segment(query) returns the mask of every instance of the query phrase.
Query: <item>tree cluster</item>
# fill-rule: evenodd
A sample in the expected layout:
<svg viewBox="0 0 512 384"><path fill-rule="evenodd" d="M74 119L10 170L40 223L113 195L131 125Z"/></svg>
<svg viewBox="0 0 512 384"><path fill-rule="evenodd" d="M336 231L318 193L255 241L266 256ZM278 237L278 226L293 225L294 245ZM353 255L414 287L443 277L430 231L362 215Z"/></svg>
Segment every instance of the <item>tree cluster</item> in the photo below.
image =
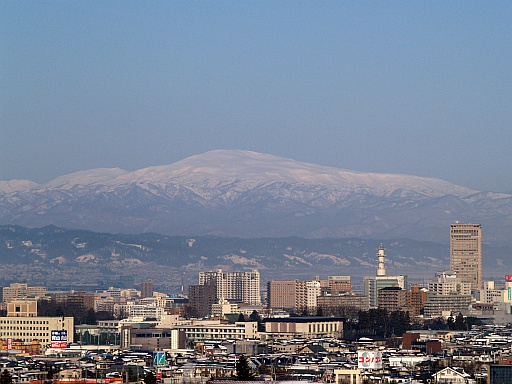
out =
<svg viewBox="0 0 512 384"><path fill-rule="evenodd" d="M245 381L254 379L256 375L254 371L252 369L249 364L249 360L244 356L246 355L241 355L238 360L235 366L236 374L236 378L239 380L243 380Z"/></svg>
<svg viewBox="0 0 512 384"><path fill-rule="evenodd" d="M326 306L318 306L316 316L326 316L341 317L345 318L349 321L356 321L358 318L359 309L355 307L351 306L330 306L324 305Z"/></svg>
<svg viewBox="0 0 512 384"><path fill-rule="evenodd" d="M456 317L450 316L446 320L441 317L436 319L432 321L427 324L430 329L443 330L471 330L473 325L480 325L483 323L478 318L472 317L464 317L460 312Z"/></svg>
<svg viewBox="0 0 512 384"><path fill-rule="evenodd" d="M411 320L408 312L396 311L389 313L384 309L376 308L378 309L371 309L367 311L360 311L358 314L358 324L357 326L360 331L364 331L388 338L392 336L400 336L408 330L411 329Z"/></svg>
<svg viewBox="0 0 512 384"><path fill-rule="evenodd" d="M12 384L13 382L12 376L11 375L7 369L4 369L0 375L0 384Z"/></svg>
<svg viewBox="0 0 512 384"><path fill-rule="evenodd" d="M52 317L56 316L65 317L73 317L75 324L95 324L99 320L110 320L114 319L113 313L98 311L97 313L93 308L87 309L74 305L70 305L66 303L58 303L54 299L50 300L38 300L38 316Z"/></svg>

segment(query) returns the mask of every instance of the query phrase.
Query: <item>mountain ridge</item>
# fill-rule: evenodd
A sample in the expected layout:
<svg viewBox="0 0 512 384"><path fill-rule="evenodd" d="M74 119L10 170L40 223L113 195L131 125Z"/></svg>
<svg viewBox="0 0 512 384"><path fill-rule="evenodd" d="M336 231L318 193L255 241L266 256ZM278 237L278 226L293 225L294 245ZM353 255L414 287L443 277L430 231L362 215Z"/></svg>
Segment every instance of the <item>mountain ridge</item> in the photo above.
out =
<svg viewBox="0 0 512 384"><path fill-rule="evenodd" d="M0 225L0 280L3 285L19 281L24 281L33 285L43 284L53 289L106 288L113 285L132 287L139 281L151 279L159 286L166 284L176 293L181 285L181 275L188 284L196 284L198 273L207 270L245 271L255 269L260 271L263 283L272 279L311 279L315 276L350 275L354 282L375 274L377 265L376 251L382 239L341 238L337 239L306 239L297 237L245 239L240 238L168 236L153 233L137 234L116 234L63 228L52 225L40 228L30 228L8 225ZM389 239L385 242L387 274L407 274L410 281L430 280L436 271L445 270L449 267L449 246L433 242L404 239ZM503 279L503 272L512 266L509 256L511 247L494 247L483 244L483 268L485 276L498 276L499 281Z"/></svg>
<svg viewBox="0 0 512 384"><path fill-rule="evenodd" d="M206 235L252 237L278 236L327 237L406 237L446 242L446 228L454 221L477 222L485 226L486 242L504 242L512 241L512 195L500 193L477 191L438 179L414 176L357 172L305 163L257 152L234 150L216 150L193 156L169 165L148 167L130 172L119 168L103 168L77 172L59 177L45 184L36 185L26 182L6 184L10 189L0 195L0 224L14 224L37 227L53 224L64 227L126 233L154 232L175 235Z"/></svg>
<svg viewBox="0 0 512 384"><path fill-rule="evenodd" d="M154 183L176 181L189 183L191 174L204 178L218 176L221 171L220 180L231 182L239 180L242 176L246 179L258 182L272 181L277 182L312 184L329 184L339 185L344 182L350 185L363 186L376 182L403 185L405 180L413 180L425 185L431 183L437 186L441 185L456 190L459 198L478 191L439 179L402 174L361 172L301 162L277 156L250 151L234 150L216 150L193 156L168 165L152 166L132 171L127 171L120 168L99 168L80 171L60 176L44 184L37 184L37 187L48 188L61 188L69 184L74 185L94 184L119 185L129 182L141 183L150 182ZM212 164L209 168L204 164Z"/></svg>

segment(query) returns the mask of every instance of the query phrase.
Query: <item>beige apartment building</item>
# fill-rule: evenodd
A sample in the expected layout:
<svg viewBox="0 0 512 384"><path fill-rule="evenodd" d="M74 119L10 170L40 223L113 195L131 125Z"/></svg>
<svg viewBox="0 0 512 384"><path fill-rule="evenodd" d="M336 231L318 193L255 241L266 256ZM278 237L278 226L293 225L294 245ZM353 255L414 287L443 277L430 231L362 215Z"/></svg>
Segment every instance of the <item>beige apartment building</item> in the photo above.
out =
<svg viewBox="0 0 512 384"><path fill-rule="evenodd" d="M261 305L260 286L260 275L257 270L253 270L250 272L224 272L220 269L215 271L201 272L199 274L199 285L215 285L216 289L216 299L225 299L229 301L240 301L252 305Z"/></svg>
<svg viewBox="0 0 512 384"><path fill-rule="evenodd" d="M457 277L464 283L469 283L472 289L482 289L482 233L480 224L464 224L457 222L450 225L450 270L456 273Z"/></svg>
<svg viewBox="0 0 512 384"><path fill-rule="evenodd" d="M29 286L25 283L11 283L9 287L3 287L2 292L2 297L4 302L8 302L12 300L18 299L31 298L37 298L45 296L47 292L47 288L43 286Z"/></svg>
<svg viewBox="0 0 512 384"><path fill-rule="evenodd" d="M17 301L9 303L8 308L8 312L6 317L0 317L0 338L8 343L11 340L19 340L25 343L29 343L34 340L38 340L42 347L49 347L51 344L51 337L52 331L67 331L68 341L73 341L74 331L74 321L73 317L37 317L37 301L26 301Z"/></svg>

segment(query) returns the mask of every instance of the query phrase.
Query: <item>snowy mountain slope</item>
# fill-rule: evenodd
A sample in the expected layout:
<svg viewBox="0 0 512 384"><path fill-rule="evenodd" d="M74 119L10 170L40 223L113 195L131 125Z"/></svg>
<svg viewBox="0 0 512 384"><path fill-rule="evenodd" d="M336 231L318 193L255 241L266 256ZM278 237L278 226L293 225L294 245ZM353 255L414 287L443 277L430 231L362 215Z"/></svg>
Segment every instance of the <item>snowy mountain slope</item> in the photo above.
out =
<svg viewBox="0 0 512 384"><path fill-rule="evenodd" d="M21 191L25 191L29 190L38 186L38 184L29 180L11 180L9 181L0 181L0 194L7 193L9 193Z"/></svg>
<svg viewBox="0 0 512 384"><path fill-rule="evenodd" d="M108 169L95 169L62 176L46 184L43 188L71 188L78 185L95 185L118 186L130 183L166 185L173 183L199 188L219 188L237 185L245 190L272 183L284 183L288 184L329 186L339 190L355 190L364 189L376 194L390 194L399 189L410 190L430 196L439 196L451 194L461 197L477 192L468 188L437 179L405 175L369 173L356 172L300 162L276 156L249 151L233 150L217 150L190 157L170 165L149 167L132 172L125 171L118 168Z"/></svg>
<svg viewBox="0 0 512 384"><path fill-rule="evenodd" d="M480 192L437 179L405 175L362 173L304 163L256 152L232 150L218 150L190 157L170 165L149 167L131 172L117 168L88 170L62 176L44 185L27 184L26 188L17 187L0 195L0 223L33 226L55 225L100 231L137 233L151 231L160 233L254 237L268 236L345 237L406 237L446 242L448 224L456 220L481 223L485 228L486 238L490 241L508 241L512 235L512 195Z"/></svg>

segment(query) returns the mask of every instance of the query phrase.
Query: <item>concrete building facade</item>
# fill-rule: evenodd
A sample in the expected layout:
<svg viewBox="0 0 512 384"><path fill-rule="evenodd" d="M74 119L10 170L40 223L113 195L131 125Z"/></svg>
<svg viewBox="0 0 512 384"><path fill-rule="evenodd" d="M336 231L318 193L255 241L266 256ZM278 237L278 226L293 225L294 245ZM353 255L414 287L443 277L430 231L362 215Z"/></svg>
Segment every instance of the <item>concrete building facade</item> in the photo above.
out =
<svg viewBox="0 0 512 384"><path fill-rule="evenodd" d="M313 337L341 337L343 334L343 325L344 319L335 317L291 317L287 318L268 318L263 320L265 327L266 336L269 338L285 338L292 339L298 337L310 338Z"/></svg>
<svg viewBox="0 0 512 384"><path fill-rule="evenodd" d="M480 224L464 224L457 222L450 225L450 269L457 274L463 283L469 283L472 289L482 289L482 230Z"/></svg>
<svg viewBox="0 0 512 384"><path fill-rule="evenodd" d="M229 301L240 301L252 305L261 305L260 286L260 275L258 271L254 270L250 272L224 272L220 269L216 271L202 272L199 273L199 285L215 284L216 288L216 299L225 299Z"/></svg>

